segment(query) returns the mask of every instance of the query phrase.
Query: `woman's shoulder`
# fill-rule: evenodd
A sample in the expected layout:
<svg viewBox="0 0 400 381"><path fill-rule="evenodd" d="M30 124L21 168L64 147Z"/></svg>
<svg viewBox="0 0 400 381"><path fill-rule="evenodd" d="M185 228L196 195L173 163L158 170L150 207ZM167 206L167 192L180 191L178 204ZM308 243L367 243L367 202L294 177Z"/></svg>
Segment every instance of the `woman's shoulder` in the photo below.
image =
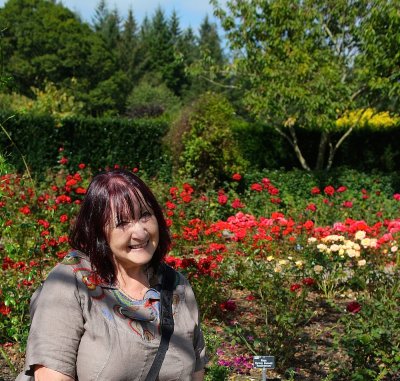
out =
<svg viewBox="0 0 400 381"><path fill-rule="evenodd" d="M80 252L76 251L71 251L58 263L51 269L45 279L45 283L49 283L50 281L68 279L76 278L77 270L80 269L85 269L90 270L91 266L88 257L84 254Z"/></svg>

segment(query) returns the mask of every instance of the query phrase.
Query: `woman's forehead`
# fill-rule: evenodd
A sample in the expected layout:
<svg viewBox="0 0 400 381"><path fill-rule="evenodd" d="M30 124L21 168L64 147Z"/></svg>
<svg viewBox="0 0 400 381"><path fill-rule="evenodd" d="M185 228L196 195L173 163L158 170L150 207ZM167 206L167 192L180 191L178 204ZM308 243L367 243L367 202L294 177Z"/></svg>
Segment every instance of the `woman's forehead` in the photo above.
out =
<svg viewBox="0 0 400 381"><path fill-rule="evenodd" d="M139 190L135 189L135 191L129 190L122 195L116 195L110 198L110 206L112 215L115 216L127 215L131 216L142 211L151 209L151 205L145 199L142 194Z"/></svg>

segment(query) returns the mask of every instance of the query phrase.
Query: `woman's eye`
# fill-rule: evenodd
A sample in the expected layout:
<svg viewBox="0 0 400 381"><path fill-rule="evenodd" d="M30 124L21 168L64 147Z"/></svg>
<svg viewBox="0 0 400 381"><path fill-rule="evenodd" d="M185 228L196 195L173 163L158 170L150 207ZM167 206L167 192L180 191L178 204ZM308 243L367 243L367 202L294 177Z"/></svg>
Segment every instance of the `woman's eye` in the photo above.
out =
<svg viewBox="0 0 400 381"><path fill-rule="evenodd" d="M141 216L141 220L146 221L148 221L152 216L152 214L150 212L146 211L144 212L143 212Z"/></svg>
<svg viewBox="0 0 400 381"><path fill-rule="evenodd" d="M120 228L126 227L129 223L129 221L119 221L121 222L117 222L116 227L122 227Z"/></svg>

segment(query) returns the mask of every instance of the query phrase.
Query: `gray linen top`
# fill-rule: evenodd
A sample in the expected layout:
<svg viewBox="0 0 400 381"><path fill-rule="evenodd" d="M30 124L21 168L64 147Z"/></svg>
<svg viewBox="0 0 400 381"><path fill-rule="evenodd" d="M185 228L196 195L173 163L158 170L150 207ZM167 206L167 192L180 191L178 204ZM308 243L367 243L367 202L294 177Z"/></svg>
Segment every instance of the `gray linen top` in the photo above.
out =
<svg viewBox="0 0 400 381"><path fill-rule="evenodd" d="M31 301L31 324L27 347L25 368L15 381L33 381L33 365L39 364L67 375L79 381L135 381L144 380L156 354L160 341L159 318L159 292L161 281L161 274L154 275L150 281L152 287L146 294L142 303L131 299L114 285L106 284L93 273L90 263L85 255L74 250L66 258L52 270L41 288L36 292ZM199 321L197 304L191 286L183 275L176 271L176 285L173 295L173 310L175 326L166 355L159 374L159 381L170 381L175 380L190 381L194 372L203 369L207 361L205 353L205 344ZM126 317L123 313L125 309L134 318Z"/></svg>

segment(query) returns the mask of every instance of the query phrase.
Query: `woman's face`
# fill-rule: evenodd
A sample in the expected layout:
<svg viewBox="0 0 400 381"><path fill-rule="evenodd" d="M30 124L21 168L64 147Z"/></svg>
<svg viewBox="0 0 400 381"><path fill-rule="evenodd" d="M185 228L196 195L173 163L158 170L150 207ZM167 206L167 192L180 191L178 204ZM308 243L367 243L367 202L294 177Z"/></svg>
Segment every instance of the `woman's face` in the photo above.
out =
<svg viewBox="0 0 400 381"><path fill-rule="evenodd" d="M159 229L157 220L153 212L150 208L143 209L138 206L136 209L137 214L134 219L130 218L119 222L114 214L107 230L108 243L117 265L121 265L126 270L136 267L141 267L149 263L159 243Z"/></svg>

